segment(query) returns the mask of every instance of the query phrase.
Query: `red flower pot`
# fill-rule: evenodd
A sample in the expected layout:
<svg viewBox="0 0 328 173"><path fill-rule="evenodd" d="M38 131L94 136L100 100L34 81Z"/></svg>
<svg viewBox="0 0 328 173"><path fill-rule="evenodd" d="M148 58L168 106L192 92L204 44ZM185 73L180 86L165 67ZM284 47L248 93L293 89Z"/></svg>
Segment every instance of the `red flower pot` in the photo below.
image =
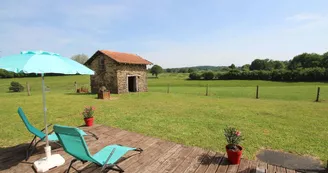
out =
<svg viewBox="0 0 328 173"><path fill-rule="evenodd" d="M240 149L237 151L235 151L228 149L228 145L226 145L226 150L228 157L229 162L232 164L239 164L240 162L240 158L241 160L243 148L240 146L238 145L236 146Z"/></svg>
<svg viewBox="0 0 328 173"><path fill-rule="evenodd" d="M86 126L92 126L93 125L94 117L90 117L92 118L84 118L84 119Z"/></svg>

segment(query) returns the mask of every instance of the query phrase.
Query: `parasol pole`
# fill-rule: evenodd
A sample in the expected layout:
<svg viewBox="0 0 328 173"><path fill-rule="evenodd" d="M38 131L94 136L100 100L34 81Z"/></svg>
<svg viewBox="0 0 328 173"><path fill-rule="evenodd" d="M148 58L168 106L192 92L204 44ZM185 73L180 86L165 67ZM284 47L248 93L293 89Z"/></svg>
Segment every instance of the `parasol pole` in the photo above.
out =
<svg viewBox="0 0 328 173"><path fill-rule="evenodd" d="M45 90L44 77L44 73L41 74L42 82L42 90L43 104L44 120L45 129L46 139L46 143L45 152L47 157L48 157L51 155L50 151L52 150L49 148L48 133L47 120L46 111L47 113L46 103Z"/></svg>

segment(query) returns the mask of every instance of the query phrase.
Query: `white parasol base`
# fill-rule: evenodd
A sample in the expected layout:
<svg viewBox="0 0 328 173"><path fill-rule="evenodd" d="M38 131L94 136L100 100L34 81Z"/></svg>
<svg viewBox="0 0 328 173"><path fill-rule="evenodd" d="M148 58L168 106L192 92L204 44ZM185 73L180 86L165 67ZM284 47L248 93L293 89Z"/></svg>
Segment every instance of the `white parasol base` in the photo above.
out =
<svg viewBox="0 0 328 173"><path fill-rule="evenodd" d="M51 152L51 146L46 146L45 149L46 153L46 157L42 158L38 160L33 163L33 166L37 172L45 172L53 168L63 165L65 162L64 158L59 154L57 154L51 155L50 150Z"/></svg>

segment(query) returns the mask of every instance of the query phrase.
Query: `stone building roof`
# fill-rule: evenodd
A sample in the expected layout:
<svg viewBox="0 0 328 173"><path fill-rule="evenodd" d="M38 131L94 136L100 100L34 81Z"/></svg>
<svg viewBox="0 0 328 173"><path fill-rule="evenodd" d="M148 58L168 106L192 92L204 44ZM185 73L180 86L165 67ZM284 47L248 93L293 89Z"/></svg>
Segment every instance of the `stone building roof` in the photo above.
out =
<svg viewBox="0 0 328 173"><path fill-rule="evenodd" d="M99 52L109 57L119 63L132 64L143 64L148 65L152 64L152 63L144 59L137 55L133 54L117 52L105 50L99 50L84 64L90 64L92 62L95 57L94 55L95 55Z"/></svg>

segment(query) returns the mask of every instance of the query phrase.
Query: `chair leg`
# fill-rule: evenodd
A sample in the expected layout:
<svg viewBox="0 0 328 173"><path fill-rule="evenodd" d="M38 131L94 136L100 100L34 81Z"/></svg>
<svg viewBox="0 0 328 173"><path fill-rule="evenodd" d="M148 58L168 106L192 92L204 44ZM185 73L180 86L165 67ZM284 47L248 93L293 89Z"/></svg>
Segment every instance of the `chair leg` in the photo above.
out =
<svg viewBox="0 0 328 173"><path fill-rule="evenodd" d="M115 164L115 166L119 169L113 169L120 172L121 173L125 172L124 171L122 168Z"/></svg>
<svg viewBox="0 0 328 173"><path fill-rule="evenodd" d="M67 173L69 173L69 171L71 167L77 171L72 165L73 165L73 163L77 161L77 159L73 159L70 163L70 164L66 172Z"/></svg>
<svg viewBox="0 0 328 173"><path fill-rule="evenodd" d="M73 163L77 161L81 161L82 163L83 164L87 162L87 161L75 159L73 159L70 163L70 164L68 168L68 169L64 172L69 173L70 168L72 168L77 172L80 173L82 172L78 170L74 167L73 167Z"/></svg>
<svg viewBox="0 0 328 173"><path fill-rule="evenodd" d="M139 148L137 148L133 151L137 151L141 153L142 151L143 153L143 149Z"/></svg>
<svg viewBox="0 0 328 173"><path fill-rule="evenodd" d="M34 137L30 143L27 149L26 150L26 156L25 160L27 161L28 160L30 156L29 151L30 150L32 145L35 141L36 140L36 136L34 136Z"/></svg>
<svg viewBox="0 0 328 173"><path fill-rule="evenodd" d="M26 159L29 159L29 158L33 153L36 148L37 144L43 140L38 140L40 141L37 141L31 150L28 154L28 158ZM28 160L26 160L26 161L27 161Z"/></svg>
<svg viewBox="0 0 328 173"><path fill-rule="evenodd" d="M111 170L118 171L119 173L123 173L125 171L123 169L116 164L109 164L107 165L103 165L102 170L101 168L101 172L102 172L107 169L107 168Z"/></svg>

